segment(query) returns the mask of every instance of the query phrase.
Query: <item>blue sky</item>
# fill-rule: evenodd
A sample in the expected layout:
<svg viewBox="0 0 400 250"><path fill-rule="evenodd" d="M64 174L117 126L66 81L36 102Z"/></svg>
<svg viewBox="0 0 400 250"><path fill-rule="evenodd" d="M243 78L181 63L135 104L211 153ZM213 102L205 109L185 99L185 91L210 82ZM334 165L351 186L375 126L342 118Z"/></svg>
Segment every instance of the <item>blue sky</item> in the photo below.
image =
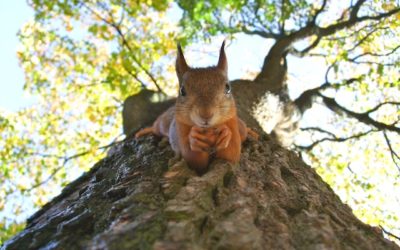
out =
<svg viewBox="0 0 400 250"><path fill-rule="evenodd" d="M17 32L24 23L33 17L33 12L27 4L25 0L20 0L8 1L2 0L0 3L0 29L1 33L0 46L0 90L0 108L12 111L16 111L21 107L29 105L32 101L33 98L29 98L26 94L23 94L24 77L22 69L18 66L18 60L16 56L16 51L18 43Z"/></svg>

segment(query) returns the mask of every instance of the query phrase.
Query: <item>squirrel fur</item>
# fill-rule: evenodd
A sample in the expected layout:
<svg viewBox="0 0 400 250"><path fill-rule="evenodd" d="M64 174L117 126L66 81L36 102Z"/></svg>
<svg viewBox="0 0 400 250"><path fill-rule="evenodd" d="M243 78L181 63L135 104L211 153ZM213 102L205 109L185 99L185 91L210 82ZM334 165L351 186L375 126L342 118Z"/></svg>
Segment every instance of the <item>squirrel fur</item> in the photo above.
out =
<svg viewBox="0 0 400 250"><path fill-rule="evenodd" d="M199 173L204 173L207 169L209 162L212 157L223 159L236 164L240 159L241 143L250 135L257 139L258 134L246 126L244 122L238 118L234 99L231 92L231 86L228 79L227 74L228 67L225 52L225 42L223 42L220 51L219 59L217 65L213 67L201 68L192 68L188 66L181 48L178 44L178 52L176 62L176 68L179 84L179 95L175 105L171 107L158 117L151 127L144 128L135 134L136 139L137 138L150 133L155 135L168 137L171 146L175 152L183 157L190 167Z"/></svg>

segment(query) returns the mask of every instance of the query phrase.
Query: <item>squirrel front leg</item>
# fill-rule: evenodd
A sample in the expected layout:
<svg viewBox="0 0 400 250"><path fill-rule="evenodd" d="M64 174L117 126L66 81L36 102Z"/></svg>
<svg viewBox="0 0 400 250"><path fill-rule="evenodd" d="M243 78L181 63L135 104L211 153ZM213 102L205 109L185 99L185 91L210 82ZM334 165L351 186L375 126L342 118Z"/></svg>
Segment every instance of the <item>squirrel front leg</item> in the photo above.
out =
<svg viewBox="0 0 400 250"><path fill-rule="evenodd" d="M209 162L208 144L204 141L207 139L202 137L204 137L196 128L188 126L184 124L177 122L177 128L179 148L182 156L185 161L186 161L190 168L194 169L197 173L202 174L207 170Z"/></svg>
<svg viewBox="0 0 400 250"><path fill-rule="evenodd" d="M242 141L237 118L238 117L234 117L221 125L220 129L220 133L217 139L216 146L217 150L216 154L216 158L224 159L230 162L235 163L239 162L240 158L241 144Z"/></svg>
<svg viewBox="0 0 400 250"><path fill-rule="evenodd" d="M169 130L171 126L172 121L174 120L175 108L176 107L170 107L156 119L151 127L147 127L142 129L135 134L135 138L138 138L144 136L148 134L153 134L157 136L164 136L169 137Z"/></svg>
<svg viewBox="0 0 400 250"><path fill-rule="evenodd" d="M259 134L252 129L248 127L247 126L245 122L239 118L238 119L238 123L240 136L241 138L241 142L244 142L248 137L249 136L254 138L252 139L258 140L259 136Z"/></svg>

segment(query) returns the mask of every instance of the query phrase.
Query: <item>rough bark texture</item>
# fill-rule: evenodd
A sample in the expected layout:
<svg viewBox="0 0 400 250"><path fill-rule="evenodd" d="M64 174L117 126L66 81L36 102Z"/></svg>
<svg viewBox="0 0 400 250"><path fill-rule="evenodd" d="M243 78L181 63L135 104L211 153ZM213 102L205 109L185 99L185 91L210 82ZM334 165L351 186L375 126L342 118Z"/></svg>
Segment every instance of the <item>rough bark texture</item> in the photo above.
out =
<svg viewBox="0 0 400 250"><path fill-rule="evenodd" d="M172 160L173 152L165 139L161 139L150 136L139 140L129 139L115 147L108 157L99 162L87 173L66 187L61 194L35 214L28 221L27 228L4 245L1 249L197 249L399 249L395 244L383 238L379 229L371 227L359 221L315 172L293 153L279 146L273 139L265 135L258 141L246 141L243 148L240 164L232 165L220 160L213 161L208 172L202 176L198 176L182 162Z"/></svg>

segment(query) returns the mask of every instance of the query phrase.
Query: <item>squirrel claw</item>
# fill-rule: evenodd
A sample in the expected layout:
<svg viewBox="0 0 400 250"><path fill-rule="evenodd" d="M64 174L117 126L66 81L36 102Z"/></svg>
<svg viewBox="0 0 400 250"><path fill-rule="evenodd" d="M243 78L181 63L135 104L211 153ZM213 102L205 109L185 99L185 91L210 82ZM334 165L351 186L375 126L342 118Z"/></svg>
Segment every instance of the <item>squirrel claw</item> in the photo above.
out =
<svg viewBox="0 0 400 250"><path fill-rule="evenodd" d="M254 139L258 141L259 137L259 134L250 128L247 128L247 134Z"/></svg>
<svg viewBox="0 0 400 250"><path fill-rule="evenodd" d="M220 132L217 138L216 145L216 149L219 150L227 148L229 144L232 137L232 133L230 129L226 126L224 126L220 128Z"/></svg>
<svg viewBox="0 0 400 250"><path fill-rule="evenodd" d="M197 139L211 146L215 143L215 138L214 134L210 134L208 131L201 128L196 127L192 127L192 129L190 132L189 136Z"/></svg>
<svg viewBox="0 0 400 250"><path fill-rule="evenodd" d="M189 135L189 145L191 150L194 151L201 152L199 151L208 152L213 143L212 138L209 138L209 136L205 135L203 131L199 128L195 127L193 127L190 132Z"/></svg>
<svg viewBox="0 0 400 250"><path fill-rule="evenodd" d="M200 152L202 151L207 152L209 147L209 145L195 138L189 138L189 142L190 148L192 151Z"/></svg>

